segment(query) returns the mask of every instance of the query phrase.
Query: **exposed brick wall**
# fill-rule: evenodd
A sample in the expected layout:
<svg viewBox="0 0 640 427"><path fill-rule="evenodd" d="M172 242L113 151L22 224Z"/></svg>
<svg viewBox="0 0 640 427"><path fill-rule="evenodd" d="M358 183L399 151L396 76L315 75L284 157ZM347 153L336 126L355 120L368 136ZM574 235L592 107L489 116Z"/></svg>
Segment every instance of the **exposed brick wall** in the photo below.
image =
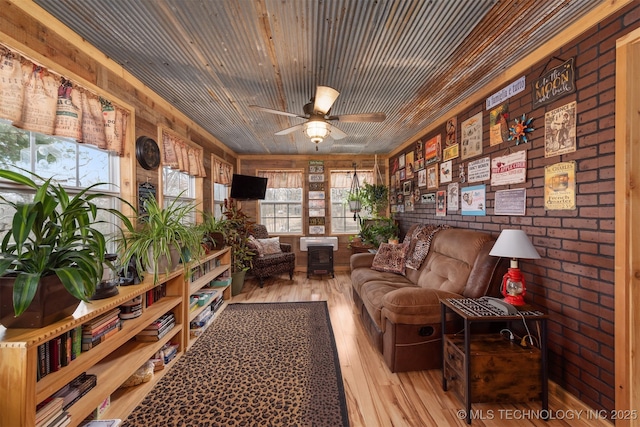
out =
<svg viewBox="0 0 640 427"><path fill-rule="evenodd" d="M492 187L489 180L485 181L487 216L462 216L459 210L442 217L435 217L435 205L416 202L414 211L395 214L404 233L413 223L433 223L482 230L497 236L502 228L521 228L528 234L541 256L541 260L520 260L527 284L527 300L550 314L549 332L550 378L594 409L614 409L614 176L615 40L639 26L640 6L636 2L617 15L604 21L558 51L554 52L526 73L527 89L507 101L509 105L510 124L524 113L533 119L534 132L530 134L532 141L527 146L527 179L525 184ZM543 107L532 110L531 83L539 77L553 55L564 60L575 57L577 91ZM577 148L575 152L549 158L544 158L544 113L577 100ZM544 167L562 161L576 161L576 210L546 210L544 206ZM526 188L526 214L522 216L498 216L493 214L495 191L509 188ZM457 116L459 138L460 123L479 112L483 111L483 154L465 161L503 154L512 141L489 147L489 113L484 106L484 98ZM461 159L453 159L453 182L457 182ZM439 129L423 136L423 142L438 134L445 135L444 122ZM553 59L545 69L560 65L559 61ZM482 183L463 183L461 188ZM438 190L446 190L446 184L440 184ZM422 193L435 191L422 189ZM414 188L418 183L414 176Z"/></svg>

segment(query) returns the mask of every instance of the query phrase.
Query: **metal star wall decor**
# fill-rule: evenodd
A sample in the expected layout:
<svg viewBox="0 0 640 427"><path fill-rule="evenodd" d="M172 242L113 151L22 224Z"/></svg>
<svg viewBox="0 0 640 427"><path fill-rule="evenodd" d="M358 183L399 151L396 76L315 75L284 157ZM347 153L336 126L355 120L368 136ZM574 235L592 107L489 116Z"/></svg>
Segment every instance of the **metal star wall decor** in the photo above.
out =
<svg viewBox="0 0 640 427"><path fill-rule="evenodd" d="M509 135L508 140L511 141L515 140L517 146L521 143L525 143L529 142L527 135L536 129L531 125L533 118L529 118L527 119L525 114L522 114L521 119L515 118L514 121L514 126L509 128Z"/></svg>

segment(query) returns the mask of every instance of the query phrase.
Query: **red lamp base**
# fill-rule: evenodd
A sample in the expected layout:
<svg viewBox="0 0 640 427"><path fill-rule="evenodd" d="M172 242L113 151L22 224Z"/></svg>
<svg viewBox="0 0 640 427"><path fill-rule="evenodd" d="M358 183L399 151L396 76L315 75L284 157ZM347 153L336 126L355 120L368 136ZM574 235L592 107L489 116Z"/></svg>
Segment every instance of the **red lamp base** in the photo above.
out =
<svg viewBox="0 0 640 427"><path fill-rule="evenodd" d="M526 304L522 295L511 296L513 295L509 295L505 296L504 301L512 305L517 306L521 306Z"/></svg>

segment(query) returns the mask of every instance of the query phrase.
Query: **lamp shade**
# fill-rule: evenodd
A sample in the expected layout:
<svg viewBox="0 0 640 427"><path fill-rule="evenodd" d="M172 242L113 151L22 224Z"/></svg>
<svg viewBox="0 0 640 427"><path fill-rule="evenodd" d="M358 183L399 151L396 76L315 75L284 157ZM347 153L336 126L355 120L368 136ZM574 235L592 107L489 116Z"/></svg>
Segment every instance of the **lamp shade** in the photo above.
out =
<svg viewBox="0 0 640 427"><path fill-rule="evenodd" d="M500 234L489 255L494 256L523 259L539 259L540 256L528 237L524 231L512 229L504 229Z"/></svg>
<svg viewBox="0 0 640 427"><path fill-rule="evenodd" d="M325 137L329 134L329 130L326 122L317 120L310 120L304 124L304 132L306 136L310 138L312 142L317 143L322 142Z"/></svg>

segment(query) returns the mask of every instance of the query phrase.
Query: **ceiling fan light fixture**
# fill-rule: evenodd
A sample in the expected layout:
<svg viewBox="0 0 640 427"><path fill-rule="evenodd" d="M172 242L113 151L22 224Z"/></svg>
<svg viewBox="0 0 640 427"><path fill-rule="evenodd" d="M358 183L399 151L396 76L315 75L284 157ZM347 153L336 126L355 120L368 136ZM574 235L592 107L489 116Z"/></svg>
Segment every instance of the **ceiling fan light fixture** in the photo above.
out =
<svg viewBox="0 0 640 427"><path fill-rule="evenodd" d="M311 120L304 124L304 132L307 137L313 142L317 144L323 141L324 139L330 132L326 122L322 121L315 120Z"/></svg>
<svg viewBox="0 0 640 427"><path fill-rule="evenodd" d="M320 113L324 115L328 113L336 99L340 95L338 91L330 87L326 86L317 86L316 91L314 102L314 113Z"/></svg>

